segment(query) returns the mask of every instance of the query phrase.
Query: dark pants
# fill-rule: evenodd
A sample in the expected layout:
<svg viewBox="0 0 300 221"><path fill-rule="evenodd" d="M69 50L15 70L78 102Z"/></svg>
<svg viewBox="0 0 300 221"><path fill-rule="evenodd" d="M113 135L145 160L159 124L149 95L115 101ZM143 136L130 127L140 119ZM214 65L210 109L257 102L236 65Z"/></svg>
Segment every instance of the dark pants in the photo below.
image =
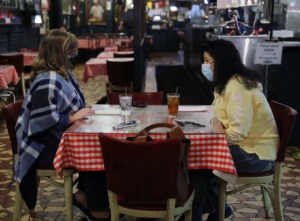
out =
<svg viewBox="0 0 300 221"><path fill-rule="evenodd" d="M96 171L90 172L79 172L79 182L77 187L86 194L88 206L89 210L93 211L96 210L103 210L107 209L109 205L108 198L106 180L105 171ZM37 198L37 194L36 177L35 168L33 168L26 176L23 180L20 186L20 190L23 198L26 204L30 210L34 209L36 204ZM53 166L53 161L60 141L51 135L46 136L48 137L43 137L45 145L46 145L43 151L40 155L35 165L42 166Z"/></svg>
<svg viewBox="0 0 300 221"><path fill-rule="evenodd" d="M29 209L29 210L33 210L35 208L37 199L37 193L38 187L36 181L36 167L39 166L53 166L53 161L59 144L60 140L55 137L51 134L42 134L37 137L36 140L39 140L40 143L44 143L46 145L45 146L43 150L39 156L36 162L33 166L27 173L22 180L19 187L22 197L24 201Z"/></svg>
<svg viewBox="0 0 300 221"><path fill-rule="evenodd" d="M90 211L100 210L104 210L108 208L109 206L107 188L105 171L95 171L91 172L79 172L79 182L77 186L77 188L85 193L86 195L87 200L88 208Z"/></svg>
<svg viewBox="0 0 300 221"><path fill-rule="evenodd" d="M217 180L215 176L213 175L211 170L206 170L202 169L204 170L191 170L189 171L190 181L193 187L194 187L195 193L193 204L192 213L192 221L202 221L202 215L203 213L207 213L216 212L218 207L219 194L219 190Z"/></svg>

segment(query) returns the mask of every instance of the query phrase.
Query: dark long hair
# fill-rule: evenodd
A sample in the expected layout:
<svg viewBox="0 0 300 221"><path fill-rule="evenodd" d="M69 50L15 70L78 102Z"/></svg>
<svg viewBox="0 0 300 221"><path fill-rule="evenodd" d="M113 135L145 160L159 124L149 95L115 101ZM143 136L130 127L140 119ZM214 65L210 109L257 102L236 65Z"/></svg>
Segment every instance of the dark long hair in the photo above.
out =
<svg viewBox="0 0 300 221"><path fill-rule="evenodd" d="M202 53L207 52L210 56L214 58L214 78L213 82L215 90L218 94L222 94L228 82L232 76L236 76L239 81L243 84L246 89L250 89L258 87L258 84L262 81L258 73L245 67L245 66L242 62L239 52L232 42L225 40L219 39L221 40L209 41L202 45Z"/></svg>

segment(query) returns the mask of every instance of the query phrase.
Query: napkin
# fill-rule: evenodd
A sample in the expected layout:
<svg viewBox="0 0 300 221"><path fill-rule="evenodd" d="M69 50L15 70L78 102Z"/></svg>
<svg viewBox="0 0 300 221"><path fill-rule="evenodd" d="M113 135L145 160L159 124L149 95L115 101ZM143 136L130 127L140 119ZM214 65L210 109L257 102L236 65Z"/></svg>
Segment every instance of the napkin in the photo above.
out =
<svg viewBox="0 0 300 221"><path fill-rule="evenodd" d="M96 115L119 115L121 114L121 110L119 106L102 105L93 105L92 108L94 111Z"/></svg>
<svg viewBox="0 0 300 221"><path fill-rule="evenodd" d="M185 112L184 111L200 112L205 112L207 111L207 107L202 105L180 105L179 107L179 111Z"/></svg>

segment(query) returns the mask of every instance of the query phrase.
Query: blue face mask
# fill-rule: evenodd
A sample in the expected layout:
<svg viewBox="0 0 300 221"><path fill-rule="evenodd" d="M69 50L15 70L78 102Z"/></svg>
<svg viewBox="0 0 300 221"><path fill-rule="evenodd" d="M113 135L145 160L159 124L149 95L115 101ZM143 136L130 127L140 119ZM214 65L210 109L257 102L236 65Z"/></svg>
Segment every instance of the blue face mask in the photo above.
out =
<svg viewBox="0 0 300 221"><path fill-rule="evenodd" d="M205 76L207 80L212 81L213 81L213 77L214 75L212 71L211 72L210 64L202 64L202 72L204 76Z"/></svg>

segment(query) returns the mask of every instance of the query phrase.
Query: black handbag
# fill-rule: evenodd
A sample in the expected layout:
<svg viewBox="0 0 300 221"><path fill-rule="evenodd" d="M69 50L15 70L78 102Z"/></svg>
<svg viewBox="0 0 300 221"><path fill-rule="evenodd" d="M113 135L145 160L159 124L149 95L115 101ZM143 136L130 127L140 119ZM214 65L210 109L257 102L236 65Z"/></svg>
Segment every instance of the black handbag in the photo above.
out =
<svg viewBox="0 0 300 221"><path fill-rule="evenodd" d="M179 206L184 204L189 197L192 191L191 191L189 179L187 155L189 151L191 142L189 139L185 138L185 136L182 130L179 126L167 123L155 123L157 124L153 124L146 127L138 133L137 133L135 137L128 137L127 140L135 142L154 142L154 140L149 136L149 132L154 129L161 128L167 128L171 129L167 131L167 139L175 138L179 138L183 147L182 156L181 156L179 172L178 176L177 187L176 206Z"/></svg>

